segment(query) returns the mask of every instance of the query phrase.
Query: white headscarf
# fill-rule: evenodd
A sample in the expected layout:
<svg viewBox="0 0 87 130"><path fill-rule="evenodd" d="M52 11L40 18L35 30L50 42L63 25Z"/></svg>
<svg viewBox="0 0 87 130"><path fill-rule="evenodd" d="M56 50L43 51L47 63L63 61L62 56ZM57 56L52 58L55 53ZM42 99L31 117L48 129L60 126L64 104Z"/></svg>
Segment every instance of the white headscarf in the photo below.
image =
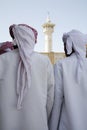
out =
<svg viewBox="0 0 87 130"><path fill-rule="evenodd" d="M22 107L22 103L23 99L24 96L27 91L27 90L31 85L31 56L33 52L35 43L35 38L34 31L30 28L28 26L20 25L14 25L12 28L13 33L14 37L13 43L18 45L19 52L20 56L20 62L18 68L17 86L17 90L18 98L17 108L20 109Z"/></svg>
<svg viewBox="0 0 87 130"><path fill-rule="evenodd" d="M84 57L86 56L86 49L87 39L87 35L84 34L77 30L73 30L67 33L64 33L63 36L63 42L67 43L66 44L67 54L70 54L72 52L72 48L73 48L77 56Z"/></svg>
<svg viewBox="0 0 87 130"><path fill-rule="evenodd" d="M84 68L83 64L86 59L85 60L86 56L86 52L87 38L87 34L84 34L77 30L73 30L67 33L64 33L63 36L63 42L67 44L66 45L67 54L71 54L72 52L72 47L74 49L74 53L76 54L78 61L77 70L76 75L77 73L77 80L80 81L80 73L85 67Z"/></svg>

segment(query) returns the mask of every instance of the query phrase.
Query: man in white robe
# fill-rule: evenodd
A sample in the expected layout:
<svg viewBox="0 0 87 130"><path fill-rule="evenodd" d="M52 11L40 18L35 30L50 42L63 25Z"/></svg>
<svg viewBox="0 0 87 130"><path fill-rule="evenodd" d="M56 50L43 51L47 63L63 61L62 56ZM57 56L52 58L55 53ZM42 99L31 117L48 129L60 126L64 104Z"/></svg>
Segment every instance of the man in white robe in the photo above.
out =
<svg viewBox="0 0 87 130"><path fill-rule="evenodd" d="M14 46L17 45L19 49L15 49L11 51L4 53L0 56L0 130L48 130L48 122L52 108L53 104L54 94L54 77L52 65L48 57L35 52L34 51L34 46L36 42L37 38L37 31L33 28L27 25L21 24L19 25L12 25L10 28L10 33L13 39Z"/></svg>
<svg viewBox="0 0 87 130"><path fill-rule="evenodd" d="M55 93L54 104L52 112L52 114L50 122L50 130L87 130L87 66L86 49L87 39L87 35L84 34L76 30L72 30L69 32L64 34L63 37L64 47L66 56L67 56L66 58L56 62L55 66L54 64L55 83Z"/></svg>

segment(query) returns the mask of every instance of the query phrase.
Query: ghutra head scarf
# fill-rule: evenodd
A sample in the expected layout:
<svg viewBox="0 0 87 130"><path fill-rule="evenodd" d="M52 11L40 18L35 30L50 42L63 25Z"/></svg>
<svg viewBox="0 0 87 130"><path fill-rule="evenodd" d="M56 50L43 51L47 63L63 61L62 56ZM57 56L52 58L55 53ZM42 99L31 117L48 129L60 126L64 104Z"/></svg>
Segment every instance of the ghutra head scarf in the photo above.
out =
<svg viewBox="0 0 87 130"><path fill-rule="evenodd" d="M86 55L86 49L87 39L87 35L80 32L81 31L75 30L71 30L70 32L66 33L63 34L63 39L62 37L64 44L65 42L66 46L67 54L73 53L72 52L72 48L73 48L75 53L76 53L77 56L81 57L85 57Z"/></svg>
<svg viewBox="0 0 87 130"><path fill-rule="evenodd" d="M19 110L22 106L22 104L23 98L28 89L29 87L30 89L31 83L31 56L33 52L35 44L37 40L37 35L38 35L37 31L33 28L25 24L19 24L17 25L12 25L9 27L9 31L11 36L13 40L13 43L17 45L19 50L20 58L19 66L18 67L17 82L17 90L18 100L17 107Z"/></svg>
<svg viewBox="0 0 87 130"><path fill-rule="evenodd" d="M8 41L1 43L0 44L0 55L6 52L8 52L14 49L12 42Z"/></svg>
<svg viewBox="0 0 87 130"><path fill-rule="evenodd" d="M84 68L85 70L85 66L84 65L86 64L84 64L86 60L86 52L87 38L87 34L84 34L77 30L71 30L70 32L66 33L63 34L63 42L64 42L66 46L67 54L71 54L72 52L72 48L74 50L74 54L76 55L78 61L77 64L78 62L77 66L77 70L76 68L77 72L76 70L77 80L79 84L80 82L81 71L82 73Z"/></svg>

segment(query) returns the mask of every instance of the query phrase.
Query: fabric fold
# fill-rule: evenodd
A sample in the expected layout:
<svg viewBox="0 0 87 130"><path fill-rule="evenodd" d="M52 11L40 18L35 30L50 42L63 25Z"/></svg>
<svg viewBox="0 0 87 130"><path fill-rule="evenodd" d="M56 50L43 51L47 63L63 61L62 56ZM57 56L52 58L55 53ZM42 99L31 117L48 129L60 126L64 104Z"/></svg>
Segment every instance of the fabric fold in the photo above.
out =
<svg viewBox="0 0 87 130"><path fill-rule="evenodd" d="M87 35L82 33L83 32L81 32L77 30L71 30L70 32L66 33L63 34L63 38L62 38L64 43L66 43L66 46L67 54L71 54L72 53L72 49L74 49L74 53L76 56L78 60L77 72L76 73L77 77L77 81L81 82L80 81L80 75L83 70L84 70L84 66L83 65L85 61L86 55L86 49L87 39Z"/></svg>
<svg viewBox="0 0 87 130"><path fill-rule="evenodd" d="M34 31L36 32L36 30L35 30L30 27L29 26L20 24L21 25L12 25L12 29L10 25L10 31L12 31L13 35L13 43L17 45L19 50L20 58L19 66L18 67L17 82L17 91L18 99L17 108L20 109L21 109L22 105L22 102L25 94L28 90L29 87L30 89L31 83L31 56L33 53L35 43L35 39L36 39Z"/></svg>

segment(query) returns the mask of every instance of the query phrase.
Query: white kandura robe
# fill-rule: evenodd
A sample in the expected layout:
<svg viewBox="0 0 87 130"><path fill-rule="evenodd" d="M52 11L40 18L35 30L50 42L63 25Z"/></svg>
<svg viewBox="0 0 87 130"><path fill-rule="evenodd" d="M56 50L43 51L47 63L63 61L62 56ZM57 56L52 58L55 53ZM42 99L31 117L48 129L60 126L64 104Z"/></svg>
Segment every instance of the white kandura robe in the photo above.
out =
<svg viewBox="0 0 87 130"><path fill-rule="evenodd" d="M75 53L71 55L71 56L57 62L54 67L55 79L55 96L54 105L52 113L52 115L50 123L50 130L87 130L87 60L85 57L83 64L84 67L78 70L78 65L80 68L78 61L79 63L79 61ZM78 84L77 75L77 69L78 71L79 82Z"/></svg>
<svg viewBox="0 0 87 130"><path fill-rule="evenodd" d="M20 58L18 49L0 55L0 130L48 130L48 124L47 124L53 104L54 90L54 80L53 69L49 59L47 57L37 53L33 53L31 58L32 62L31 69L31 86L28 90L23 99L22 108L19 110L17 110L17 104L18 98L16 92L17 94L17 71Z"/></svg>

